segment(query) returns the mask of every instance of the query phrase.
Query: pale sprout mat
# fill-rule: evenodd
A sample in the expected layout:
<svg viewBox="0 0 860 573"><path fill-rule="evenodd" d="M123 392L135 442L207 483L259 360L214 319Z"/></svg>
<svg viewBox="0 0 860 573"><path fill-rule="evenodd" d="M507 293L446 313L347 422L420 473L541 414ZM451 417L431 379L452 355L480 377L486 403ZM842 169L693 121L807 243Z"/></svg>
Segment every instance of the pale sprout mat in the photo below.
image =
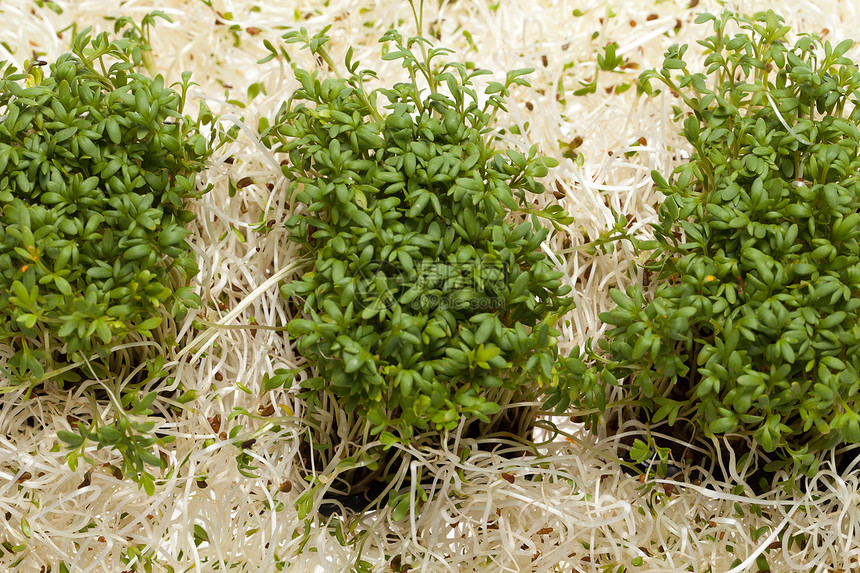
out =
<svg viewBox="0 0 860 573"><path fill-rule="evenodd" d="M200 395L177 415L168 414L160 432L177 437L165 450L170 463L151 498L130 481L118 481L105 466L118 458L113 451L92 449L99 466L69 469L55 435L80 413L89 417L93 409L83 387L60 392L54 385L25 402L19 390L0 395L0 570L28 572L91 571L349 571L756 571L767 564L773 571L856 571L860 566L860 475L857 470L840 476L827 467L796 496L776 491L757 497L750 488L732 488L714 480L646 482L620 471L621 435L599 439L568 426L575 434L540 447L540 458L510 460L463 442L473 453L463 461L449 452L421 453L415 460L442 485L427 505L397 524L385 514L349 520L299 520L296 504L306 487L301 466L302 409L291 391L259 392L263 374L297 363L283 332L244 328L194 331L192 318L227 325L284 325L288 312L276 284L292 275L296 246L287 242L279 225L266 236L252 231L261 219L282 219L286 184L255 137L259 117L271 116L296 86L285 60L254 63L265 55L264 38L278 46L286 27L305 26L312 34L329 25L336 61L352 45L356 58L388 82L400 77L399 63L381 61L378 37L394 25L408 37L415 29L405 1L172 0L157 2L94 0L67 2L4 0L0 5L0 58L20 63L34 55L50 60L66 50L76 29L113 29L106 16L128 15L138 19L155 8L166 12L174 24L160 22L151 35L157 69L172 82L188 69L197 83L191 109L204 97L227 125L242 121L238 141L217 152L199 182L215 188L192 207L198 215L191 240L202 270L195 283L207 305L181 324L166 323L150 351L166 355L171 378ZM503 75L509 69L533 66L532 89L516 89L500 125L519 125L522 135L504 135L504 144L525 148L533 144L562 163L548 176L548 201L559 201L576 219L543 246L566 272L578 303L562 333L565 348L602 333L597 315L610 307L609 288L639 279L628 272L634 253L624 245L607 255L594 256L570 249L614 224L609 206L634 218L633 229L646 233L659 199L650 181L651 168L667 172L685 158L686 149L672 122L672 95L637 102L635 89L618 89L634 81L642 69L660 64L664 50L673 43L695 43L709 28L691 24L698 12L722 10L719 2L626 1L434 0L425 7L426 30L460 59ZM798 32L816 32L835 42L858 34L860 19L853 2L843 1L726 2L724 7L746 12L772 7ZM595 74L596 54L613 41L626 62L622 73L601 73L596 93L578 98L572 93ZM244 477L237 469L235 443L252 438L257 478ZM203 356L182 350L201 333L212 344ZM237 406L255 414L272 404L274 414L228 418ZM217 434L241 423L236 440L219 440ZM230 198L228 181L254 179ZM563 151L580 140L578 161L562 157ZM132 374L138 364L130 363L114 383ZM312 65L294 44L290 56ZM172 335L180 344L162 343Z"/></svg>

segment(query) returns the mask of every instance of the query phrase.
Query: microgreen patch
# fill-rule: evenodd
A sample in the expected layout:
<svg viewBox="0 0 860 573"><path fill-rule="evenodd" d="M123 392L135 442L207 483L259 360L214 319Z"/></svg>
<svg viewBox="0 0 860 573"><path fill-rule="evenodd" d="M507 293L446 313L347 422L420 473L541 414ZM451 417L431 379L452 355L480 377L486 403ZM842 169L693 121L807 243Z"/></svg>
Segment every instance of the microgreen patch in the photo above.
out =
<svg viewBox="0 0 860 573"><path fill-rule="evenodd" d="M166 306L178 318L197 298L171 274L174 269L186 280L198 271L185 239L192 214L183 205L195 192L195 173L200 171L211 149L195 121L182 115L191 74L184 74L176 92L159 76L152 78L134 71L134 66L146 63L148 48L139 33L111 42L105 32L93 38L87 29L75 37L72 52L61 56L42 73L42 62L31 62L23 72L3 63L0 96L0 307L8 309L0 315L0 338L16 351L7 364L13 381L36 384L45 379L74 380L79 376L64 364L107 355L107 348L133 334L147 338L160 324L159 308Z"/></svg>
<svg viewBox="0 0 860 573"><path fill-rule="evenodd" d="M699 43L705 48L707 73L693 73L683 59L687 46L671 46L661 69L643 73L640 88L653 94L652 79L660 81L681 97L689 110L682 133L695 150L689 161L677 168L668 180L655 172L652 178L665 197L654 229L659 245L643 269L659 278L659 285L650 301L637 286L611 292L617 307L600 317L613 326L597 351L586 349L593 364L581 377L577 390L602 389L594 380L623 384L652 422L695 419L707 436L750 435L771 461L767 469L786 467L816 473L816 453L840 444L860 442L860 297L860 213L860 138L858 101L860 78L856 65L844 55L853 43L847 40L835 46L806 34L791 47L785 38L790 29L771 11L748 18L730 14L699 16L698 23L711 23L715 33ZM593 407L595 400L586 391L583 403Z"/></svg>
<svg viewBox="0 0 860 573"><path fill-rule="evenodd" d="M303 397L316 409L325 393L334 396L344 409L366 419L371 433L408 440L418 430L451 431L464 419L489 424L512 395L534 394L557 377L554 322L573 305L559 273L539 247L549 232L539 221L540 216L556 225L571 222L558 205L537 209L529 196L545 192L539 180L557 162L540 156L534 146L527 152L495 149L489 129L513 86L527 86L525 69L508 72L504 82L490 82L480 97L472 81L488 72L441 60L446 51L422 37L405 38L392 29L380 39L388 47L383 59L400 61L412 80L368 92L363 85L375 73L359 69L350 49L346 57L347 78L321 78L318 73L294 68L300 86L262 136L276 151L289 154L282 171L291 181L290 192L300 207L286 224L292 239L302 244L310 263L303 277L282 287L283 294L301 301L302 314L288 324L300 352L316 365L316 375L302 382ZM324 32L311 37L304 30L285 35L286 41L302 43L335 69ZM531 219L515 224L509 219L511 212L527 213Z"/></svg>

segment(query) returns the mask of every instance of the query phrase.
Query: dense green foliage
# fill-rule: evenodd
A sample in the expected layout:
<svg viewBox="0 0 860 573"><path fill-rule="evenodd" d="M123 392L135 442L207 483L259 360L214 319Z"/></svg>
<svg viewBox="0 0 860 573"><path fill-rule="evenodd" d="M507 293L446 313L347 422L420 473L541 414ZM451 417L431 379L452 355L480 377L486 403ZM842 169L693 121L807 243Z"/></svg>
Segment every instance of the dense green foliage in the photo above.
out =
<svg viewBox="0 0 860 573"><path fill-rule="evenodd" d="M412 80L369 92L362 87L372 72L360 70L347 54L348 77L322 79L301 69L294 70L301 87L282 108L264 138L276 151L290 154L282 169L290 181L296 212L287 222L291 238L303 244L308 270L300 279L281 287L284 295L301 301L302 315L288 323L300 352L317 366L318 374L302 383L305 398L313 406L323 391L332 394L345 410L367 418L374 434L390 430L407 439L416 429L451 430L464 418L487 422L500 411L499 401L519 390L536 390L535 382L550 383L556 375L555 321L573 305L559 273L539 247L548 234L537 219L566 220L558 206L539 211L532 208L528 194L545 192L540 179L556 161L539 157L533 147L527 155L511 150L497 152L491 143L490 126L512 85L525 85L526 70L509 71L505 83L489 82L483 104L471 83L476 76L490 73L452 62L436 63L443 51L421 36L405 40L394 30L382 37L388 51L383 59L400 61ZM286 35L287 42L302 42L335 69L322 34L309 38L304 30ZM531 214L532 220L514 225L508 217L513 210ZM381 99L388 113L381 115L376 105Z"/></svg>
<svg viewBox="0 0 860 573"><path fill-rule="evenodd" d="M656 186L665 196L654 231L659 245L643 269L659 280L651 301L636 287L611 293L618 306L601 318L613 326L597 352L589 351L593 364L580 379L591 389L598 376L621 381L653 422L683 418L697 420L707 436L735 434L750 435L771 460L770 469L786 465L812 473L818 467L813 454L839 444L860 442L860 243L860 141L858 99L860 73L845 55L851 40L835 46L804 34L792 48L784 39L789 30L772 11L749 19L726 13L721 16L701 15L697 22L711 22L715 33L699 43L705 48L707 74L691 72L682 58L687 46L672 46L661 69L644 72L642 88L651 92L650 80L658 79L683 99L689 111L682 133L694 150L689 162L679 166L668 181L654 172ZM737 26L742 32L731 36L726 30Z"/></svg>
<svg viewBox="0 0 860 573"><path fill-rule="evenodd" d="M38 61L19 73L12 65L4 65L0 89L0 309L0 340L16 350L8 365L12 380L34 385L44 379L75 380L78 374L62 365L108 354L106 348L133 333L147 337L161 322L157 309L166 304L178 317L196 298L187 287L174 288L170 273L175 268L186 279L198 271L185 239L185 224L194 217L183 205L195 192L195 173L201 170L210 151L197 123L182 114L190 77L184 74L180 93L164 85L162 76L152 78L132 71L144 58L139 35L111 42L106 33L93 38L86 31L76 36L72 53L60 56L44 75Z"/></svg>

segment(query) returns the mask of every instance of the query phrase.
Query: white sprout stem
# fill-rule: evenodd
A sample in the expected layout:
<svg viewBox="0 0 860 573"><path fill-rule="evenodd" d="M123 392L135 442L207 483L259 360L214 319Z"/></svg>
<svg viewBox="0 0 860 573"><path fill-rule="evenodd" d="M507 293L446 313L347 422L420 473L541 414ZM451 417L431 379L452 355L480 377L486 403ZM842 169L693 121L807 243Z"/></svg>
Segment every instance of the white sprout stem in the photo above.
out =
<svg viewBox="0 0 860 573"><path fill-rule="evenodd" d="M221 121L229 121L240 127L241 130L252 140L254 144L261 152L266 161L272 166L276 173L281 174L281 166L268 149L261 142L257 133L243 122L239 117L231 114L225 114L219 117Z"/></svg>
<svg viewBox="0 0 860 573"><path fill-rule="evenodd" d="M776 103L769 92L764 92L770 103L780 122L786 130L800 142L806 145L812 145L811 141L808 141L795 132L788 124L781 114Z"/></svg>
<svg viewBox="0 0 860 573"><path fill-rule="evenodd" d="M275 273L243 299L232 310L213 326L202 332L177 353L176 360L180 359L194 348L200 346L192 357L192 361L196 361L209 347L217 333L221 331L221 326L227 325L238 316L260 296L287 275L299 266L300 262L292 262Z"/></svg>
<svg viewBox="0 0 860 573"><path fill-rule="evenodd" d="M228 121L236 125L249 137L260 152L263 158L272 165L276 172L280 174L281 170L280 165L268 149L261 142L258 134L236 115L227 113L217 117L222 121ZM188 94L195 98L224 105L230 105L226 101L206 95L198 90L193 89L189 89Z"/></svg>
<svg viewBox="0 0 860 573"><path fill-rule="evenodd" d="M795 511L800 507L800 503L795 503L793 507L779 525L773 528L773 530L744 561L728 571L727 573L739 573L748 569L757 559L777 538L783 529L789 522Z"/></svg>

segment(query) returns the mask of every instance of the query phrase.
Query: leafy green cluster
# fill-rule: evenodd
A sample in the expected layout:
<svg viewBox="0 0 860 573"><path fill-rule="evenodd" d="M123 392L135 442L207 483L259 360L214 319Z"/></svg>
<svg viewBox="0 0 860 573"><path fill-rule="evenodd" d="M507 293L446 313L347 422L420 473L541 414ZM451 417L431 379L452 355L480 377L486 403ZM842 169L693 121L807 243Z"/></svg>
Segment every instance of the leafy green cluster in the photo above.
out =
<svg viewBox="0 0 860 573"><path fill-rule="evenodd" d="M46 374L45 367L106 354L106 347L135 332L147 337L159 325L158 308L171 303L173 315L180 315L197 299L187 287L172 289L169 274L175 268L187 279L198 271L185 239L192 213L184 208L185 201L195 193L195 176L211 151L196 122L182 114L191 75L184 73L179 92L165 86L162 76L151 78L132 71L144 59L140 43L127 38L110 42L105 32L92 39L87 29L75 38L72 53L60 56L44 76L37 61L21 72L4 63L0 88L0 309L0 339L16 351L8 363L12 379L33 384L49 377L74 381L77 375L66 367Z"/></svg>
<svg viewBox="0 0 860 573"><path fill-rule="evenodd" d="M559 273L539 247L548 234L537 218L569 222L557 205L540 211L529 206L527 194L545 192L540 179L556 161L538 156L533 147L527 156L511 149L499 154L492 146L489 127L513 85L528 85L522 77L530 70L509 71L505 83L489 82L483 104L471 83L476 76L490 73L451 62L436 64L436 58L445 53L420 36L405 40L394 30L381 39L389 49L383 59L400 61L412 80L367 93L363 85L373 72L360 70L347 53L348 78L319 79L316 73L294 69L301 87L283 107L264 138L276 151L290 154L283 168L299 207L286 224L292 240L302 243L310 267L301 279L281 287L284 296L301 298L304 317L293 318L288 329L298 340L298 350L318 367L318 375L301 383L312 405L321 391L330 392L346 410L367 417L375 434L390 428L406 438L417 429L453 430L463 417L487 422L500 410L499 397L557 377L554 322L573 305ZM310 38L304 30L285 35L287 42L302 42L336 70L327 50L324 32ZM531 214L533 220L516 225L507 220L512 210ZM380 115L376 102L385 98L388 114Z"/></svg>
<svg viewBox="0 0 860 573"><path fill-rule="evenodd" d="M707 74L691 72L682 58L687 46L670 47L662 69L644 72L641 87L651 93L650 80L657 79L681 96L690 111L682 133L695 150L688 162L678 167L668 181L655 172L652 177L665 197L654 229L659 246L644 269L660 280L652 300L647 301L639 286L611 292L618 307L600 317L614 327L590 357L596 361L581 378L588 383L598 378L621 380L654 422L684 417L697 420L707 436L735 433L750 435L772 459L771 469L787 465L813 473L816 469L815 452L844 443L860 443L860 243L860 154L858 94L860 72L845 55L852 41L833 45L805 35L791 48L784 38L790 29L771 11L747 18L730 14L700 16L697 22L712 22L715 34L699 42L706 50ZM732 36L725 30L735 25L742 31Z"/></svg>

